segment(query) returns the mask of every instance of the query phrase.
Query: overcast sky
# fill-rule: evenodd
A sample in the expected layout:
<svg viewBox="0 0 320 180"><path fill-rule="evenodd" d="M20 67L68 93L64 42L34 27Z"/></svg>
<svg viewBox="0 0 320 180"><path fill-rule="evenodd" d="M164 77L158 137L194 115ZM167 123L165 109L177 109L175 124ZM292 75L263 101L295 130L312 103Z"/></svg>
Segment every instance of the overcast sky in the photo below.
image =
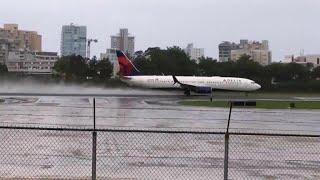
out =
<svg viewBox="0 0 320 180"><path fill-rule="evenodd" d="M320 53L320 27L319 23L320 11L320 0L0 0L0 27L4 23L17 23L21 29L38 31L42 36L43 50L60 52L60 38L62 25L73 23L87 26L89 38L99 38L99 43L92 45L92 55L98 55L110 46L110 36L118 33L119 28L128 28L130 33L135 36L136 46L135 50L144 50L150 47L158 46L163 48L175 45L183 47L192 42L197 47L205 48L205 55L218 58L218 44L225 40L237 42L241 39L258 40L268 39L273 55L273 61L278 61L288 54L298 54L302 48L306 54Z"/></svg>

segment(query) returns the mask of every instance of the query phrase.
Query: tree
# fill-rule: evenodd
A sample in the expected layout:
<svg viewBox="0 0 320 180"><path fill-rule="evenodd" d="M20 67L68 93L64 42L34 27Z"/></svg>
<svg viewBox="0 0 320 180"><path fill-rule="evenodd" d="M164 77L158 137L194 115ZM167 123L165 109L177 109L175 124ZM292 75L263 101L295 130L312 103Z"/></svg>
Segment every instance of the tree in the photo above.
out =
<svg viewBox="0 0 320 180"><path fill-rule="evenodd" d="M0 63L0 74L6 74L8 71L7 66L4 64Z"/></svg>
<svg viewBox="0 0 320 180"><path fill-rule="evenodd" d="M143 74L147 75L160 74L156 72L159 70L154 62L151 61L151 59L146 59L148 58L144 56L140 56L138 57L134 60L134 62L135 66L140 70L141 70Z"/></svg>
<svg viewBox="0 0 320 180"><path fill-rule="evenodd" d="M88 67L87 76L92 78L96 78L98 76L97 69L97 65L98 61L96 57L97 56L93 56L93 58L92 59L88 61Z"/></svg>
<svg viewBox="0 0 320 180"><path fill-rule="evenodd" d="M199 63L197 67L198 68L197 73L198 71L197 75L202 76L219 76L224 72L221 72L225 69L222 69L218 66L221 64L211 58L206 58L202 57L199 59Z"/></svg>
<svg viewBox="0 0 320 180"><path fill-rule="evenodd" d="M96 69L99 79L108 79L112 76L113 70L113 66L111 62L110 63L109 59L103 59L99 61L98 62L96 65Z"/></svg>
<svg viewBox="0 0 320 180"><path fill-rule="evenodd" d="M319 66L315 68L314 68L311 73L311 77L314 79L319 79L320 77L320 66Z"/></svg>
<svg viewBox="0 0 320 180"><path fill-rule="evenodd" d="M290 79L290 80L294 80L305 81L310 79L310 71L309 67L301 65L301 64L294 63L290 63L286 65L286 72Z"/></svg>
<svg viewBox="0 0 320 180"><path fill-rule="evenodd" d="M197 66L195 62L191 60L181 48L175 46L173 47L169 47L165 50L163 50L159 48L149 48L144 54L144 56L140 56L136 58L134 62L137 68L141 69L142 70L144 74L150 74L159 75L163 74L168 75L195 75L197 71Z"/></svg>
<svg viewBox="0 0 320 180"><path fill-rule="evenodd" d="M310 77L310 72L309 68L299 64L295 63L284 64L280 63L276 63L272 64L267 67L269 75L276 81L279 82L285 82L289 81L296 80L304 81L309 79Z"/></svg>
<svg viewBox="0 0 320 180"><path fill-rule="evenodd" d="M85 79L87 76L88 68L88 64L87 64L85 59L81 56L77 56L73 55L71 56L66 56L62 57L56 62L54 66L54 70L61 76L62 76L68 79Z"/></svg>

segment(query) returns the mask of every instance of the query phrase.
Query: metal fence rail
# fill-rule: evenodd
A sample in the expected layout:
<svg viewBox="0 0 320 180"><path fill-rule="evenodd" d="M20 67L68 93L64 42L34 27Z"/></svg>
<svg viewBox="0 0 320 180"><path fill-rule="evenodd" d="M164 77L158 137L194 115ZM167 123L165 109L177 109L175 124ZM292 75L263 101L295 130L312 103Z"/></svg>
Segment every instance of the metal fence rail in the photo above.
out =
<svg viewBox="0 0 320 180"><path fill-rule="evenodd" d="M314 135L295 135L285 134L229 133L229 144L224 133L219 132L158 131L146 130L106 129L95 130L91 129L40 128L18 127L0 127L0 178L15 178L19 179L28 178L69 179L201 179L251 179L320 179L320 136ZM224 148L228 145L229 152ZM227 161L228 166L224 166Z"/></svg>

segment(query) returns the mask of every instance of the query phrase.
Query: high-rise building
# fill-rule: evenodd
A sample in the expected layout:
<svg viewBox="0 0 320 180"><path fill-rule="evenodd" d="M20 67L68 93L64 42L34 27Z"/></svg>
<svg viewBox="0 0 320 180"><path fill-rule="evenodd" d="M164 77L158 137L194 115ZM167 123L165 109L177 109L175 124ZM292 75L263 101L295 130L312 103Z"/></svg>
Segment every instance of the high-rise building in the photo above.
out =
<svg viewBox="0 0 320 180"><path fill-rule="evenodd" d="M245 55L249 55L253 61L260 63L260 64L266 66L264 65L269 65L271 62L271 51L267 50L253 49L241 49L237 50L232 50L231 53L231 60L233 61L237 61L241 56L245 54Z"/></svg>
<svg viewBox="0 0 320 180"><path fill-rule="evenodd" d="M196 60L197 63L199 63L199 58L200 58L204 56L204 49L202 48L194 48L193 44L191 43L189 44L188 44L186 48L184 50L187 55L189 55L192 60Z"/></svg>
<svg viewBox="0 0 320 180"><path fill-rule="evenodd" d="M225 41L219 44L219 61L222 62L226 62L231 60L231 50L235 50L240 48L239 44L233 43L226 41ZM245 41L244 43L242 39L240 44L245 43Z"/></svg>
<svg viewBox="0 0 320 180"><path fill-rule="evenodd" d="M41 35L38 35L38 33L34 31L19 30L17 24L4 24L4 28L0 28L0 63L5 63L7 59L9 51L17 50L24 51L30 51L39 52L43 49L41 48L42 44L41 39L42 39Z"/></svg>
<svg viewBox="0 0 320 180"><path fill-rule="evenodd" d="M134 40L135 38L134 36L130 36L129 32L128 34L128 29L120 29L120 33L116 35L112 36L111 37L111 48L114 49L118 49L124 52L131 57L133 57L134 53L135 44Z"/></svg>
<svg viewBox="0 0 320 180"><path fill-rule="evenodd" d="M42 49L42 37L35 31L33 31L19 30L17 24L4 24L4 28L0 28L0 38L3 39L9 39L14 40L18 42L18 47L16 47L20 50L35 51L40 52Z"/></svg>
<svg viewBox="0 0 320 180"><path fill-rule="evenodd" d="M270 50L269 49L269 45L267 40L263 40L262 42L254 41L249 41L245 39L241 39L239 44L232 42L224 42L220 44L219 45L219 61L223 62L230 61L237 61L241 56L245 54L250 56L252 60L261 64L262 65L267 65L271 63L272 58L272 54Z"/></svg>
<svg viewBox="0 0 320 180"><path fill-rule="evenodd" d="M62 27L61 40L61 56L78 55L79 55L85 58L86 56L87 29L86 26L77 26L73 24L69 24L71 25L65 25Z"/></svg>

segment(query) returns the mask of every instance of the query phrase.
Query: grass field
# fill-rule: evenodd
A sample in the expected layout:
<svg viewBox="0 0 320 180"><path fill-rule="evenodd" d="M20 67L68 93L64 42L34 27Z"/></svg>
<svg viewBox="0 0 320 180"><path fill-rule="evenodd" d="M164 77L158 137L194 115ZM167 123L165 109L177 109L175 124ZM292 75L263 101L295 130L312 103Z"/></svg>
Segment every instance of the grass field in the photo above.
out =
<svg viewBox="0 0 320 180"><path fill-rule="evenodd" d="M259 91L255 92L252 92L248 93L248 97L253 98L269 98L286 97L320 97L320 93L318 93L312 92L314 93L306 92L266 92ZM244 92L220 91L216 91L215 93L214 91L214 96L218 96L216 97L222 96L224 97L228 96L233 97L233 96L237 96L242 97L240 96L246 97Z"/></svg>
<svg viewBox="0 0 320 180"><path fill-rule="evenodd" d="M263 100L259 100L255 102L257 103L255 107L245 107L248 108L254 108L273 109L289 109L287 108L296 109L320 109L320 102L316 101L275 101ZM193 106L212 107L229 107L229 102L227 101L212 101L214 102L206 101L198 101L190 100L186 100L184 101L180 101L179 104L184 105ZM292 103L294 103L294 105L292 108Z"/></svg>

